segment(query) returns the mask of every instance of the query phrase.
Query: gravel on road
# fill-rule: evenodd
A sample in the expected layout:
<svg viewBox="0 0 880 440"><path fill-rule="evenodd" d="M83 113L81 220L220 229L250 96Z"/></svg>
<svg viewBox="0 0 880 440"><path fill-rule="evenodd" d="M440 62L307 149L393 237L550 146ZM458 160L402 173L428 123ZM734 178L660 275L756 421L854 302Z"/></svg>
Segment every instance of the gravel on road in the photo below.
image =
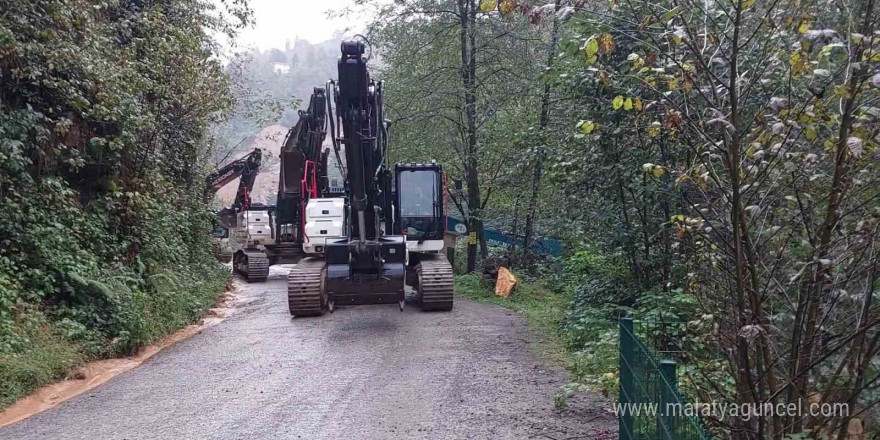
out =
<svg viewBox="0 0 880 440"><path fill-rule="evenodd" d="M55 408L0 430L0 439L380 439L610 439L616 437L616 420L601 396L588 394L574 400L572 410L560 413L553 408L553 395L568 379L562 368L538 357L531 349L528 330L521 317L505 309L457 298L453 312L427 313L409 305L402 314L396 306L344 307L318 318L291 319L286 308L286 266L275 266L267 283L243 284L232 317L156 355L143 365Z"/></svg>

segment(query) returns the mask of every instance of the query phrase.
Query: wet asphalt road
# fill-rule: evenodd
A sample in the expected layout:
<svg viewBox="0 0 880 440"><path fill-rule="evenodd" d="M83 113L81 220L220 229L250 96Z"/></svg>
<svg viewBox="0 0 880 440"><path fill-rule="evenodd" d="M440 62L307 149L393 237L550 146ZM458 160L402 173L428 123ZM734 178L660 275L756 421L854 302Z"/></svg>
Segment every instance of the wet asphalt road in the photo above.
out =
<svg viewBox="0 0 880 440"><path fill-rule="evenodd" d="M560 369L538 358L531 350L526 327L520 317L504 309L457 298L454 310L448 313L424 313L413 306L400 313L397 306L345 307L319 318L291 319L286 306L286 269L273 266L268 282L244 286L232 317L160 353L137 368L55 408L0 430L0 439L529 439L582 439L614 438L616 421L596 396L583 396L574 402L574 411L559 413L553 409L552 395L568 379Z"/></svg>

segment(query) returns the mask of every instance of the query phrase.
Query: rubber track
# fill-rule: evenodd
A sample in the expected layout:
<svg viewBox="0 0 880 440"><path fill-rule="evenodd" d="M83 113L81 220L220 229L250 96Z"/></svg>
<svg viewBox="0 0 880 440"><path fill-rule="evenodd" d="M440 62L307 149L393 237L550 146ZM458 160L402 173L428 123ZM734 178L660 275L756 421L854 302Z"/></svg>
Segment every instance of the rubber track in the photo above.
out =
<svg viewBox="0 0 880 440"><path fill-rule="evenodd" d="M428 311L450 311L453 307L453 274L451 265L443 254L430 254L422 256L420 262L416 268L420 283L419 287L421 296L422 309Z"/></svg>
<svg viewBox="0 0 880 440"><path fill-rule="evenodd" d="M301 260L290 271L288 279L288 302L290 314L294 316L318 316L323 314L323 302L321 296L321 286L323 274L324 260L319 258L309 257Z"/></svg>
<svg viewBox="0 0 880 440"><path fill-rule="evenodd" d="M255 252L246 252L245 254L247 258L248 266L247 264L248 270L246 276L248 282L255 282L264 281L267 279L269 271L269 260L264 254Z"/></svg>

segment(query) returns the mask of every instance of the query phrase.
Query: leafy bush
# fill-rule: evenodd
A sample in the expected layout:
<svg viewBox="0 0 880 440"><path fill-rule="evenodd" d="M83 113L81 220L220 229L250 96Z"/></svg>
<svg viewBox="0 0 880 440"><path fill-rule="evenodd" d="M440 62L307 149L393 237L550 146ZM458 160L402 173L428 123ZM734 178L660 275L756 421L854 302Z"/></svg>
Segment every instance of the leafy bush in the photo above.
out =
<svg viewBox="0 0 880 440"><path fill-rule="evenodd" d="M209 1L149 2L65 0L9 0L0 19L0 385L0 406L65 374L71 368L87 359L131 353L203 315L222 289L230 273L210 255L211 215L202 199L205 158L212 154L207 130L232 106L226 77L216 56L215 33L233 34L250 19L246 2L234 2L218 12Z"/></svg>

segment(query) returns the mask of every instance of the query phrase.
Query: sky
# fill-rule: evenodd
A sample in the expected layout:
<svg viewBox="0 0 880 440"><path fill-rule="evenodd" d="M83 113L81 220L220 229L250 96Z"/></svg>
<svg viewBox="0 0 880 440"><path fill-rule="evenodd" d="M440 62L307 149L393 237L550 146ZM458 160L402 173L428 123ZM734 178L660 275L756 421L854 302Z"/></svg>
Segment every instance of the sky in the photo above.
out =
<svg viewBox="0 0 880 440"><path fill-rule="evenodd" d="M292 43L297 39L305 39L312 43L317 43L333 38L336 32L342 31L349 35L354 34L360 27L354 18L341 18L331 19L327 17L327 11L339 11L354 2L350 0L250 0L249 4L254 11L255 19L255 26L242 31L237 42L241 46L255 46L262 50L273 48L284 48L286 39Z"/></svg>

